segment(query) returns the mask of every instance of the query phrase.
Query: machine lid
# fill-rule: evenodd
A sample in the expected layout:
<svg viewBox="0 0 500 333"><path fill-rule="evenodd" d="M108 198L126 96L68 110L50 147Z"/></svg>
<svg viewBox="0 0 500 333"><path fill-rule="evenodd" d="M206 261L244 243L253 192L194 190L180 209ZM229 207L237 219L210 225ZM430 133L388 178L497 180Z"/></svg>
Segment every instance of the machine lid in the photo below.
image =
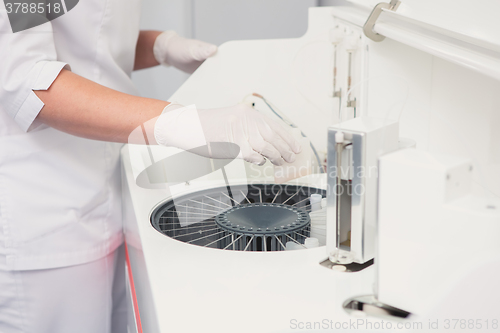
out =
<svg viewBox="0 0 500 333"><path fill-rule="evenodd" d="M417 21L444 29L475 39L483 41L500 46L500 20L497 19L500 12L500 2L493 0L459 1L453 0L400 0L401 2L397 10L398 14ZM389 0L347 0L350 2L370 10L376 6L379 2L389 2Z"/></svg>
<svg viewBox="0 0 500 333"><path fill-rule="evenodd" d="M449 0L434 1L426 0L402 0L395 11L384 8L371 28L375 33L443 59L475 71L500 81L500 33L500 21L495 17L500 11L500 2L483 0L475 2L473 7L470 2L460 3ZM342 6L333 8L333 16L361 27L365 24L369 16L373 5L380 1L364 0L350 0L355 6Z"/></svg>

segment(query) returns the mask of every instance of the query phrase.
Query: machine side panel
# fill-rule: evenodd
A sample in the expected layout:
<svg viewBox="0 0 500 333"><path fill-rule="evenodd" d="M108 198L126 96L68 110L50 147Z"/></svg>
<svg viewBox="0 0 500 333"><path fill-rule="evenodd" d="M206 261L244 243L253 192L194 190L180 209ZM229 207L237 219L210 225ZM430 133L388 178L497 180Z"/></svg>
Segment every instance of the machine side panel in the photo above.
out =
<svg viewBox="0 0 500 333"><path fill-rule="evenodd" d="M158 326L158 321L154 304L143 252L138 233L136 216L127 178L127 176L133 178L130 171L129 173L122 162L122 196L123 218L125 238L127 249L127 264L130 268L131 275L127 271L128 279L128 290L132 291L131 284L133 280L135 295L131 294L129 301L134 302L134 296L138 306L139 314L135 319L130 317L131 313L128 314L129 318L129 325L135 322L139 326L135 328L139 332L160 332ZM128 158L128 152L126 147L122 151L122 158ZM136 311L134 304L129 304L127 308L132 308ZM143 217L147 220L147 215Z"/></svg>

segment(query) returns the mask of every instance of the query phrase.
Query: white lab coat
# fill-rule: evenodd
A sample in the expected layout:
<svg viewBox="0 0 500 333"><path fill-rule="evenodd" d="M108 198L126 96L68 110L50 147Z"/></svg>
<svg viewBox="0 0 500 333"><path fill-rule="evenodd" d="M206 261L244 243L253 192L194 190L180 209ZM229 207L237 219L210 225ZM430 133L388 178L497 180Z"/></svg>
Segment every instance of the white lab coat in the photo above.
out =
<svg viewBox="0 0 500 333"><path fill-rule="evenodd" d="M12 34L4 5L0 5L0 261L10 270L46 269L86 263L104 257L116 249L122 242L119 154L121 145L79 138L39 124L35 119L43 104L32 91L47 89L64 66L69 66L73 72L108 87L131 94L136 92L130 80L139 28L140 0L81 0L71 11L49 23Z"/></svg>

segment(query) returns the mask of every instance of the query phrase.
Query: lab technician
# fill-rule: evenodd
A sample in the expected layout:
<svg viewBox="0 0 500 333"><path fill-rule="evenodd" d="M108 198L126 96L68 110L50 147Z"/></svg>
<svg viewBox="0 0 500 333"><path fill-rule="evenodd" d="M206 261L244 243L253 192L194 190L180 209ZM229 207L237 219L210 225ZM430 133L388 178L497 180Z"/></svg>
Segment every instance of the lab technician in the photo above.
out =
<svg viewBox="0 0 500 333"><path fill-rule="evenodd" d="M186 149L201 142L232 142L240 146L240 158L260 165L266 158L277 164L293 161L301 146L279 125L245 105L194 111L165 101L138 97L130 77L131 71L161 64L174 66L187 72L193 72L206 58L216 54L216 46L199 41L184 39L173 32L139 31L140 0L81 0L72 10L50 22L14 34L9 23L8 6L0 5L0 322L0 333L75 333L126 332L126 321L120 192L119 149L133 130L146 123L145 131L152 134L154 143Z"/></svg>

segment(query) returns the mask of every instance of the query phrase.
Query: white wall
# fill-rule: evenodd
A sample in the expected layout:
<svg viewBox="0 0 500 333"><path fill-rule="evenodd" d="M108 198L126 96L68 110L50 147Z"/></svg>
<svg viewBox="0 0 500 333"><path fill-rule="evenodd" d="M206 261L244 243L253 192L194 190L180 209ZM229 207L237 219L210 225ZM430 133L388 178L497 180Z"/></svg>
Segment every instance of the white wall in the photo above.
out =
<svg viewBox="0 0 500 333"><path fill-rule="evenodd" d="M289 38L302 36L307 31L307 22L308 8L318 5L316 0L200 0L193 2L193 25L196 38L219 44L230 40L247 39L258 39Z"/></svg>
<svg viewBox="0 0 500 333"><path fill-rule="evenodd" d="M347 0L318 0L318 5L321 6L330 6L345 5L349 5L349 1L348 3ZM382 2L381 0L380 2Z"/></svg>
<svg viewBox="0 0 500 333"><path fill-rule="evenodd" d="M287 38L299 37L305 33L307 28L307 7L317 6L317 0L143 0L143 7L141 17L141 29L174 30L184 36L201 39L219 45L229 40L246 39ZM173 68L156 67L149 69L134 72L132 78L142 96L167 100L189 76Z"/></svg>
<svg viewBox="0 0 500 333"><path fill-rule="evenodd" d="M184 0L143 0L141 18L141 29L160 30L175 30L180 34L186 36L191 36L191 2ZM137 71L132 74L133 81L142 96L166 100L187 79L188 75L173 68L167 68L162 66L158 66L153 68Z"/></svg>

